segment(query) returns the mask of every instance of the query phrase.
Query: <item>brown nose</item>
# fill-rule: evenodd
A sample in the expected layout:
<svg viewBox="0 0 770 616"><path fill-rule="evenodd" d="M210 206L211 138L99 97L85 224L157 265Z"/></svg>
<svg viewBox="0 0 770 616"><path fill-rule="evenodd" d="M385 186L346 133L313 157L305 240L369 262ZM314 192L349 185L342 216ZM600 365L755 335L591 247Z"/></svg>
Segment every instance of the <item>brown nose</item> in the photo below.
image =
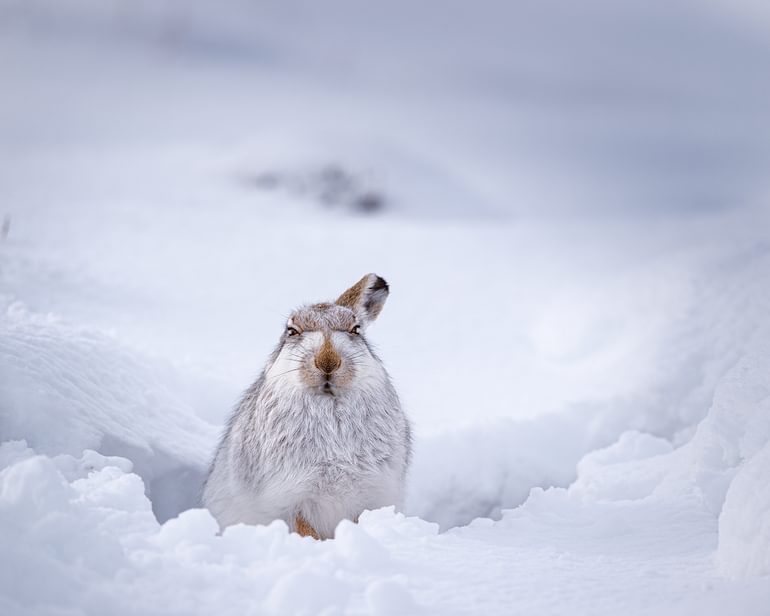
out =
<svg viewBox="0 0 770 616"><path fill-rule="evenodd" d="M327 375L331 374L341 366L341 359L339 355L334 349L329 338L325 338L324 342L315 357L315 363L316 367Z"/></svg>

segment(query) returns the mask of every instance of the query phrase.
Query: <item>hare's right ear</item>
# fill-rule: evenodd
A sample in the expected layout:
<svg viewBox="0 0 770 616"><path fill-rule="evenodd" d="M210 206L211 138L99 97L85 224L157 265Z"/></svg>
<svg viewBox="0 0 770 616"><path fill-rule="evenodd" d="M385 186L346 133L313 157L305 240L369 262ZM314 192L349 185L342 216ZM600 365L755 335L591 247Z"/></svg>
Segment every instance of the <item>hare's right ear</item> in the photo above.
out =
<svg viewBox="0 0 770 616"><path fill-rule="evenodd" d="M358 314L359 318L366 324L376 319L383 307L389 293L389 287L386 281L373 273L366 275L354 285L346 291L336 300L337 304L351 309Z"/></svg>

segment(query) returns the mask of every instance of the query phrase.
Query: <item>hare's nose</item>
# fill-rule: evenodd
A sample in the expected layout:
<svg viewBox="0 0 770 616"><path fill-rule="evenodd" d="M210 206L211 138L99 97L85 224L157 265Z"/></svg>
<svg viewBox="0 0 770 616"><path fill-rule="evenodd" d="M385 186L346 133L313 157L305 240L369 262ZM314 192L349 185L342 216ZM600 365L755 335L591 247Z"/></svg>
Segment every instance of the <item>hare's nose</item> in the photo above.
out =
<svg viewBox="0 0 770 616"><path fill-rule="evenodd" d="M327 375L331 374L341 366L341 358L338 353L334 350L330 340L326 338L322 346L315 356L314 362L316 367Z"/></svg>

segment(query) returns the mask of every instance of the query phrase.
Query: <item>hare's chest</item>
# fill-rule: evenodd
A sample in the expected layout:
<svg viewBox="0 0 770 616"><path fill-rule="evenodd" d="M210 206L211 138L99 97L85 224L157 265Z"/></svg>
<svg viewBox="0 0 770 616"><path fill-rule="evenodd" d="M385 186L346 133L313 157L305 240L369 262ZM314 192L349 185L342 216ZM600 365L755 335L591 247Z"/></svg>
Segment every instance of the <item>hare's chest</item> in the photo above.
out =
<svg viewBox="0 0 770 616"><path fill-rule="evenodd" d="M341 486L353 483L373 474L391 457L394 437L385 430L386 422L377 419L376 414L370 410L363 412L359 407L353 409L338 405L314 410L299 417L290 417L277 428L282 435L277 441L283 443L279 455L282 469L290 474L303 476L309 485L321 489L330 486Z"/></svg>
<svg viewBox="0 0 770 616"><path fill-rule="evenodd" d="M360 422L354 421L343 415L326 422L320 423L309 433L304 451L306 464L311 467L323 478L328 478L333 481L341 480L347 474L364 472L376 466L377 462L377 453L387 441L376 433L376 431Z"/></svg>

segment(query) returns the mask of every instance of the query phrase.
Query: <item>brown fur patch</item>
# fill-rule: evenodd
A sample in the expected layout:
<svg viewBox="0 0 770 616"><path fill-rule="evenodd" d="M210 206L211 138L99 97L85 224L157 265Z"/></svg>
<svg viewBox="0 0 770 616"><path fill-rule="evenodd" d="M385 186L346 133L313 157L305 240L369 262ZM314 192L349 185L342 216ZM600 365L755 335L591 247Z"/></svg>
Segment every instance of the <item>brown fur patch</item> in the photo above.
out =
<svg viewBox="0 0 770 616"><path fill-rule="evenodd" d="M334 348L328 335L325 335L323 344L315 356L315 366L326 374L331 374L340 367L342 361L340 356Z"/></svg>
<svg viewBox="0 0 770 616"><path fill-rule="evenodd" d="M374 321L381 311L389 293L389 287L386 281L375 273L371 273L366 275L337 299L337 304L348 308L359 314L363 314L368 321Z"/></svg>
<svg viewBox="0 0 770 616"><path fill-rule="evenodd" d="M298 534L302 536L309 536L317 540L321 539L318 532L307 522L301 514L297 514L295 521L295 529Z"/></svg>
<svg viewBox="0 0 770 616"><path fill-rule="evenodd" d="M372 274L367 274L354 285L345 291L336 301L337 304L355 310L359 307L364 293L370 281Z"/></svg>

